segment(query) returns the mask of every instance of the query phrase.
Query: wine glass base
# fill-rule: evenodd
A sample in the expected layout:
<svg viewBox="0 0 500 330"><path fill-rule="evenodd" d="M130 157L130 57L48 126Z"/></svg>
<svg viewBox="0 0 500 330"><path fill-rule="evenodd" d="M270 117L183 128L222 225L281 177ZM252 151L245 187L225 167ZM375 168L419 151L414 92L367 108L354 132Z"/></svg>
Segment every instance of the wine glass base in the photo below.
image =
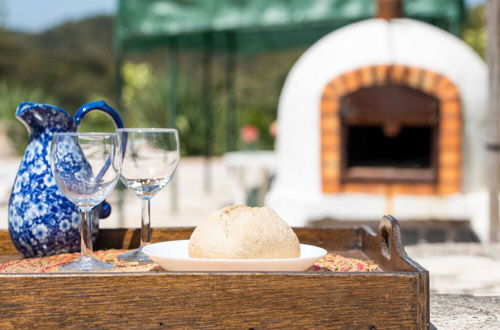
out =
<svg viewBox="0 0 500 330"><path fill-rule="evenodd" d="M62 270L67 271L90 271L105 270L114 268L115 266L111 264L100 261L92 257L82 257L77 260L73 262L58 267Z"/></svg>
<svg viewBox="0 0 500 330"><path fill-rule="evenodd" d="M143 262L143 263L152 262L152 261L147 255L142 252L142 248L138 248L134 250L120 255L118 257L119 260L124 261Z"/></svg>

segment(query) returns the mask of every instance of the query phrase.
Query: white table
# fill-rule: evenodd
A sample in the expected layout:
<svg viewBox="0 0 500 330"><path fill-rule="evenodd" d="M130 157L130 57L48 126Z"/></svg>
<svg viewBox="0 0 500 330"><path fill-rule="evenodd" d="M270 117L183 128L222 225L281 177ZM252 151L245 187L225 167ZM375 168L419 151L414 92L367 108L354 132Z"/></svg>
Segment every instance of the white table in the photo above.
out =
<svg viewBox="0 0 500 330"><path fill-rule="evenodd" d="M235 198L234 203L239 204L246 204L247 200L247 196L251 189L257 188L259 189L257 201L257 206L262 206L264 203L265 196L269 189L269 184L271 179L274 174L276 167L276 155L274 151L264 151L245 151L229 152L223 155L223 162L233 182L233 194Z"/></svg>

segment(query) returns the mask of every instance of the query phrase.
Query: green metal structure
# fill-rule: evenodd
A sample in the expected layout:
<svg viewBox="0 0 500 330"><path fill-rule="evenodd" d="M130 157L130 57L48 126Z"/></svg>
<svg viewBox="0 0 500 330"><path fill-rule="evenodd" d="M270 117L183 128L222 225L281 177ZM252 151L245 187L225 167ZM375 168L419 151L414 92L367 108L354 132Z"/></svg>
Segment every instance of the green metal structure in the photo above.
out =
<svg viewBox="0 0 500 330"><path fill-rule="evenodd" d="M119 64L130 53L143 51L158 46L169 47L169 71L174 87L177 80L177 66L178 52L183 49L199 49L203 51L202 72L204 115L207 122L212 123L213 113L211 101L211 72L212 58L215 53L225 53L226 57L227 116L228 120L227 127L230 144L227 149L235 150L237 138L237 121L236 100L234 90L234 73L236 69L236 58L238 54L253 54L294 47L311 45L324 35L347 24L374 17L376 0L119 0L118 12L115 29L115 46ZM446 30L456 35L460 34L465 15L464 0L403 0L405 16L430 23ZM178 109L175 89L170 95L170 118L175 118ZM211 145L212 137L211 129L207 129L205 155L210 156L212 152ZM118 70L117 93L121 95L121 81L120 70ZM174 126L175 121L172 120L168 125Z"/></svg>
<svg viewBox="0 0 500 330"><path fill-rule="evenodd" d="M116 47L120 53L140 50L160 45L170 46L175 41L180 48L203 48L208 46L215 51L226 51L230 48L237 52L249 53L260 52L311 44L327 33L337 28L353 22L373 17L376 0L197 0L120 0L116 25ZM459 35L465 12L463 0L404 0L405 16L430 23L453 33Z"/></svg>

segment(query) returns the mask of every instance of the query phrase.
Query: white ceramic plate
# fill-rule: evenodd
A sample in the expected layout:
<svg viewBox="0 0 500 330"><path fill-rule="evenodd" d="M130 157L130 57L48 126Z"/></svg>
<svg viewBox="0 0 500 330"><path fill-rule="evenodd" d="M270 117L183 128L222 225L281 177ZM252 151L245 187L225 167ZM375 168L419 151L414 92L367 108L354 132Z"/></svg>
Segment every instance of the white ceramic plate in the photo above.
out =
<svg viewBox="0 0 500 330"><path fill-rule="evenodd" d="M311 245L303 244L300 245L301 253L299 258L261 259L212 259L190 258L188 252L188 240L177 240L151 244L143 247L142 251L163 268L172 271L304 271L312 265L319 259L327 253L325 249Z"/></svg>

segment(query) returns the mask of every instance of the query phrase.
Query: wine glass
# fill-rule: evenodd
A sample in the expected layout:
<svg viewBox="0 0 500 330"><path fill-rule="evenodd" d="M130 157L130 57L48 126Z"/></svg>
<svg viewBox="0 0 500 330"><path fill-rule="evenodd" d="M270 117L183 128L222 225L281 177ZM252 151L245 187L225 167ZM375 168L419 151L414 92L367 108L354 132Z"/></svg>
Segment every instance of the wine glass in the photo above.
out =
<svg viewBox="0 0 500 330"><path fill-rule="evenodd" d="M65 197L78 206L81 212L80 236L81 240L81 257L77 260L60 267L61 269L71 271L89 271L113 268L113 265L99 261L93 257L91 209L103 201L108 196L115 186L119 177L122 159L119 138L117 133L85 133L73 132L71 133L55 133L51 144L50 161L56 184L62 192Z"/></svg>
<svg viewBox="0 0 500 330"><path fill-rule="evenodd" d="M142 202L141 209L141 234L140 247L130 252L121 255L117 258L123 260L141 262L150 262L150 258L141 251L142 247L151 243L150 204L151 199L170 182L174 175L178 165L179 159L179 139L177 129L159 128L125 128L115 130L119 134L122 142L123 164L120 179Z"/></svg>

